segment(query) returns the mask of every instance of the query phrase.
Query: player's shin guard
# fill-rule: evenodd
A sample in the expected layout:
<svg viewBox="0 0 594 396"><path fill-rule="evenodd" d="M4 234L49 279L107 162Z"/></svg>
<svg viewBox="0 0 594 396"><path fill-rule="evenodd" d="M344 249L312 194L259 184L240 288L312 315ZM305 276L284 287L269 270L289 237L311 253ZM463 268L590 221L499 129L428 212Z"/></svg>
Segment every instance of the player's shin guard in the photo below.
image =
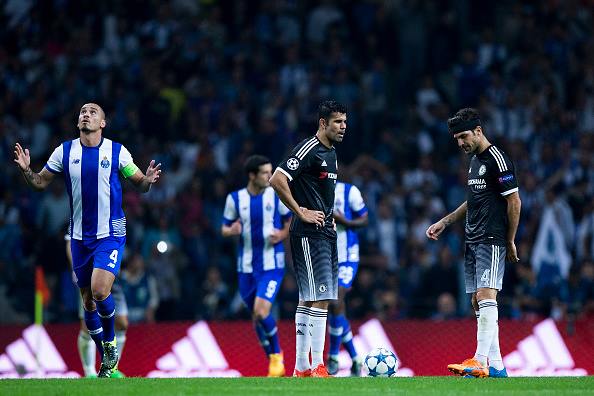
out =
<svg viewBox="0 0 594 396"><path fill-rule="evenodd" d="M103 338L104 333L103 332L102 323L98 315L97 310L92 311L88 311L84 310L84 320L89 332L90 337L92 338L99 351L101 357L103 354L103 348L102 344Z"/></svg>
<svg viewBox="0 0 594 396"><path fill-rule="evenodd" d="M329 325L330 323L329 332L330 338L329 355L334 357L338 356L343 334L343 330L342 323L340 319L343 315L331 315L329 319Z"/></svg>
<svg viewBox="0 0 594 396"><path fill-rule="evenodd" d="M86 331L80 330L77 341L77 345L85 377L86 376L96 376L97 373L95 365L96 359L96 345L94 341Z"/></svg>
<svg viewBox="0 0 594 396"><path fill-rule="evenodd" d="M295 369L300 372L303 372L311 369L311 366L309 357L311 346L311 338L309 329L310 307L298 306L296 312L295 318L296 332L296 358Z"/></svg>
<svg viewBox="0 0 594 396"><path fill-rule="evenodd" d="M278 337L278 331L275 319L273 317L270 313L267 317L259 321L267 336L270 346L270 352L275 354L281 352L280 345Z"/></svg>
<svg viewBox="0 0 594 396"><path fill-rule="evenodd" d="M103 341L110 342L114 340L115 336L114 324L115 322L115 302L111 293L110 293L108 297L103 300L99 301L95 300L97 306L97 310L100 318L103 329Z"/></svg>
<svg viewBox="0 0 594 396"><path fill-rule="evenodd" d="M354 344L353 340L353 336L350 325L349 321L347 320L345 316L341 315L342 326L343 328L342 341L352 360L357 357L357 353Z"/></svg>
<svg viewBox="0 0 594 396"><path fill-rule="evenodd" d="M267 356L271 354L270 341L269 343L268 337L264 329L260 323L259 321L255 321L254 324L254 328L260 344L262 347L264 351Z"/></svg>
<svg viewBox="0 0 594 396"><path fill-rule="evenodd" d="M496 300L492 299L486 299L478 302L480 312L479 316L477 334L477 347L475 357L482 365L486 366L489 352L491 346L497 325L498 317L498 309Z"/></svg>
<svg viewBox="0 0 594 396"><path fill-rule="evenodd" d="M324 363L323 356L326 331L327 309L324 309L311 307L309 315L309 328L311 331L311 344L312 366L314 369L319 365Z"/></svg>
<svg viewBox="0 0 594 396"><path fill-rule="evenodd" d="M119 330L115 330L115 334L117 342L117 346L118 356L121 361L121 359L126 340L126 331Z"/></svg>

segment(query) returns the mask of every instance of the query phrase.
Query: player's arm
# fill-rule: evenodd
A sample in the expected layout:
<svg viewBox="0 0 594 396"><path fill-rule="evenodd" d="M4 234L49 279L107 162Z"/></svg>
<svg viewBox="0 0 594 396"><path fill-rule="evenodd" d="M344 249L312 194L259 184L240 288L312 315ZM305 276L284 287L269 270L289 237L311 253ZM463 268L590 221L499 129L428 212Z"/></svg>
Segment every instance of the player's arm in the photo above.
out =
<svg viewBox="0 0 594 396"><path fill-rule="evenodd" d="M364 227L368 225L368 213L366 212L359 216L349 220L344 215L344 214L338 211L334 211L333 215L336 222L338 224L344 225L347 228L359 228Z"/></svg>
<svg viewBox="0 0 594 396"><path fill-rule="evenodd" d="M507 203L507 213L508 225L506 245L507 257L508 261L516 263L520 261L515 244L515 238L519 222L521 207L521 200L518 191L512 193L505 196Z"/></svg>
<svg viewBox="0 0 594 396"><path fill-rule="evenodd" d="M316 224L323 227L325 217L323 212L312 210L299 206L292 195L289 185L289 180L286 174L278 168L277 168L272 176L270 180L270 184L273 188L281 201L303 222Z"/></svg>
<svg viewBox="0 0 594 396"><path fill-rule="evenodd" d="M133 162L127 165L121 169L121 172L125 178L126 178L140 191L144 193L148 192L153 184L157 182L161 173L161 163L155 165L155 161L151 160L145 175Z"/></svg>
<svg viewBox="0 0 594 396"><path fill-rule="evenodd" d="M464 201L457 209L444 217L437 222L431 225L426 231L426 236L431 239L438 240L440 234L444 231L446 227L455 222L461 219L465 218L467 210L467 201Z"/></svg>
<svg viewBox="0 0 594 396"><path fill-rule="evenodd" d="M289 214L283 221L283 226L280 230L276 229L271 233L268 239L271 244L275 244L280 242L287 238L289 234L289 232L291 221L291 217Z"/></svg>
<svg viewBox="0 0 594 396"><path fill-rule="evenodd" d="M30 155L28 149L23 149L19 143L15 143L15 156L14 160L19 167L28 185L34 189L40 191L45 189L51 182L54 178L54 173L51 172L45 167L38 173L33 172L30 167Z"/></svg>
<svg viewBox="0 0 594 396"><path fill-rule="evenodd" d="M229 225L222 224L221 229L221 235L224 237L229 237L234 236L241 235L242 231L242 225L239 219L238 219Z"/></svg>
<svg viewBox="0 0 594 396"><path fill-rule="evenodd" d="M221 235L224 237L230 237L242 234L242 225L239 216L235 201L232 194L228 194L226 200L223 216L221 230Z"/></svg>

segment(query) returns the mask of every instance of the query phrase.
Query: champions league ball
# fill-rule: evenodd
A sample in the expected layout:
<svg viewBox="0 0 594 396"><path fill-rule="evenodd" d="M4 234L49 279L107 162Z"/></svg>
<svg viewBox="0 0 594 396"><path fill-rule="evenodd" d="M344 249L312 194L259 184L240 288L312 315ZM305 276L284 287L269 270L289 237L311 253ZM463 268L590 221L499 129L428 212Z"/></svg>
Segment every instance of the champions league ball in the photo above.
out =
<svg viewBox="0 0 594 396"><path fill-rule="evenodd" d="M376 348L369 352L365 359L364 363L370 377L394 377L398 368L397 363L397 358L393 352L384 348Z"/></svg>

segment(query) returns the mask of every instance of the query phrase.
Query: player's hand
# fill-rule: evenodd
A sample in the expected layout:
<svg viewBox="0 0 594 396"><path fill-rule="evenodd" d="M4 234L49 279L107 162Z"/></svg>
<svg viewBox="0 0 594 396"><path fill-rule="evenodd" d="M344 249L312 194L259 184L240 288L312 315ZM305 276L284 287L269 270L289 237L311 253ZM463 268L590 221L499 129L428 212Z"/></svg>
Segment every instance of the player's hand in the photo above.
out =
<svg viewBox="0 0 594 396"><path fill-rule="evenodd" d="M230 225L230 231L231 235L241 235L242 233L242 225L239 219L238 219Z"/></svg>
<svg viewBox="0 0 594 396"><path fill-rule="evenodd" d="M335 221L335 225L337 223L348 227L348 221L342 212L335 210L333 213L333 220Z"/></svg>
<svg viewBox="0 0 594 396"><path fill-rule="evenodd" d="M155 161L153 160L152 159L148 167L145 175L149 183L154 184L158 180L161 173L161 163L160 163L155 166Z"/></svg>
<svg viewBox="0 0 594 396"><path fill-rule="evenodd" d="M506 257L508 261L512 263L516 263L520 261L520 259L518 256L514 240L510 242L507 242L506 247Z"/></svg>
<svg viewBox="0 0 594 396"><path fill-rule="evenodd" d="M277 229L273 229L272 233L268 236L268 240L270 244L275 244L281 242L286 236L281 230Z"/></svg>
<svg viewBox="0 0 594 396"><path fill-rule="evenodd" d="M317 226L324 227L325 214L321 211L310 210L301 206L299 216L300 220L306 223L316 224Z"/></svg>
<svg viewBox="0 0 594 396"><path fill-rule="evenodd" d="M444 222L441 220L437 222L428 227L426 231L426 236L430 239L434 240L438 240L439 237L446 227Z"/></svg>
<svg viewBox="0 0 594 396"><path fill-rule="evenodd" d="M30 166L31 161L30 158L30 154L28 149L23 149L19 143L15 143L15 157L14 162L18 165L21 170L22 171L26 171Z"/></svg>

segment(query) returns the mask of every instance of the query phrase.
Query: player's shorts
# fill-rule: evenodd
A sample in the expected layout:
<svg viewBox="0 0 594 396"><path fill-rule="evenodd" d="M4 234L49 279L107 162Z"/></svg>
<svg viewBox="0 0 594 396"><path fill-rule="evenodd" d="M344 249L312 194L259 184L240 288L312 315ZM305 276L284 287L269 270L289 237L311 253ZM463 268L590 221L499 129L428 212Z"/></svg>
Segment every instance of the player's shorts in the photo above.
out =
<svg viewBox="0 0 594 396"><path fill-rule="evenodd" d="M116 277L112 289L111 293L113 297L115 304L115 316L128 316L128 309L126 299L121 285L119 282L119 278ZM79 319L84 319L84 310L82 302L82 298L79 293Z"/></svg>
<svg viewBox="0 0 594 396"><path fill-rule="evenodd" d="M350 288L356 276L358 269L359 262L344 262L338 264L338 283L339 287Z"/></svg>
<svg viewBox="0 0 594 396"><path fill-rule="evenodd" d="M250 311L253 310L254 302L256 297L261 298L273 303L280 289L283 277L284 277L284 269L275 269L256 273L239 273L239 293Z"/></svg>
<svg viewBox="0 0 594 396"><path fill-rule="evenodd" d="M290 238L295 275L299 290L299 300L308 302L312 301L333 300L337 299L338 291L338 269L337 248L336 239L316 238L301 236L291 236Z"/></svg>
<svg viewBox="0 0 594 396"><path fill-rule="evenodd" d="M465 249L465 281L466 293L474 293L480 288L489 288L501 290L503 281L505 266L506 248L502 246L478 243L480 244L466 244Z"/></svg>
<svg viewBox="0 0 594 396"><path fill-rule="evenodd" d="M117 276L119 271L124 250L126 237L108 237L95 240L86 241L71 239L71 249L73 265L73 270L75 274L78 287L81 288L90 286L92 272L94 268L99 268L110 272Z"/></svg>

